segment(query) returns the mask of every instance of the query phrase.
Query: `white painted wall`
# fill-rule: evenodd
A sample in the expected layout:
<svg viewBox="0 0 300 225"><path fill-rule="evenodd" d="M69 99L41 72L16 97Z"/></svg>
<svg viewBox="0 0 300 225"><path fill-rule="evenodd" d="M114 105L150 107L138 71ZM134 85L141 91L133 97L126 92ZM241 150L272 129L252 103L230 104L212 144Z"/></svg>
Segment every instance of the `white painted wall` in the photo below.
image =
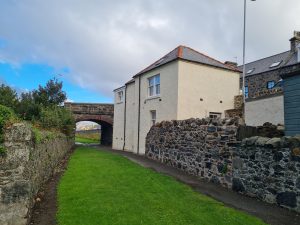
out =
<svg viewBox="0 0 300 225"><path fill-rule="evenodd" d="M139 150L139 154L145 154L145 142L146 136L149 131L151 127L151 117L150 110L156 110L156 121L159 122L164 120L168 120L177 119L178 78L178 62L175 61L149 72L142 75L141 78L141 88L140 105L141 103L140 112L140 129ZM153 98L148 96L148 78L149 78L160 73L160 95Z"/></svg>
<svg viewBox="0 0 300 225"><path fill-rule="evenodd" d="M269 122L276 125L279 124L284 124L284 110L283 95L272 97L246 102L245 107L245 121L247 125L252 126L259 126L266 122Z"/></svg>
<svg viewBox="0 0 300 225"><path fill-rule="evenodd" d="M210 112L217 112L222 113L222 117L224 117L224 111L230 109L234 109L234 97L240 93L239 86L239 73L232 71L217 68L185 61L179 61L178 96L178 115L177 119L182 120L192 118L201 118L208 117ZM199 101L201 97L204 101Z"/></svg>
<svg viewBox="0 0 300 225"><path fill-rule="evenodd" d="M124 150L128 151L132 151L134 148L134 132L135 124L137 120L137 112L135 104L135 82L131 83L126 86L126 125L125 144L125 148Z"/></svg>
<svg viewBox="0 0 300 225"><path fill-rule="evenodd" d="M120 150L124 149L123 148L124 138L124 110L125 102L118 102L118 98L117 93L122 90L123 90L124 93L125 88L123 87L114 91L114 114L113 133L113 143L112 145L113 149Z"/></svg>

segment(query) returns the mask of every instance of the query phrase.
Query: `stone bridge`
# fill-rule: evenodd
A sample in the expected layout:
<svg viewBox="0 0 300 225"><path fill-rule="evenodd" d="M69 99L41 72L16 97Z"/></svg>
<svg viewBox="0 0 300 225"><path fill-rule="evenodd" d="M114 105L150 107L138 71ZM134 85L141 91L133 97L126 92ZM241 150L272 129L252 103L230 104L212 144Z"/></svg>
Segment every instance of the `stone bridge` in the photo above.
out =
<svg viewBox="0 0 300 225"><path fill-rule="evenodd" d="M70 103L68 102L64 104L65 108L68 108L73 114L75 118L76 122L85 121L89 121L94 122L100 125L101 125L101 144L106 145L111 145L112 143L113 122L114 106L113 104L109 104L87 103Z"/></svg>

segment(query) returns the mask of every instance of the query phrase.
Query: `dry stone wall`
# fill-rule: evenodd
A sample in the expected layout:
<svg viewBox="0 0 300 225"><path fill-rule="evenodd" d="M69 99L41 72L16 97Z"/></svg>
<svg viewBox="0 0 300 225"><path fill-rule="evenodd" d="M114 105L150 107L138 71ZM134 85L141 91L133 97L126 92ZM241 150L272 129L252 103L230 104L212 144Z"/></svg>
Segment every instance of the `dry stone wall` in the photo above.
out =
<svg viewBox="0 0 300 225"><path fill-rule="evenodd" d="M57 135L53 138L45 136L44 142L42 139L39 143L36 143L35 136L30 126L22 123L14 124L5 130L5 140L4 144L5 150L5 156L0 157L0 225L25 225L30 215L31 209L34 203L34 197L44 182L49 179L57 165L74 144L74 140L65 136L62 134Z"/></svg>
<svg viewBox="0 0 300 225"><path fill-rule="evenodd" d="M246 195L254 197L270 203L275 203L284 207L300 212L300 137L283 137L279 138L253 137L247 138L242 141L237 141L239 129L238 121L234 119L213 120L209 119L190 119L182 121L164 121L153 126L149 132L146 139L146 156L150 158L172 166L187 172L188 173L202 178Z"/></svg>

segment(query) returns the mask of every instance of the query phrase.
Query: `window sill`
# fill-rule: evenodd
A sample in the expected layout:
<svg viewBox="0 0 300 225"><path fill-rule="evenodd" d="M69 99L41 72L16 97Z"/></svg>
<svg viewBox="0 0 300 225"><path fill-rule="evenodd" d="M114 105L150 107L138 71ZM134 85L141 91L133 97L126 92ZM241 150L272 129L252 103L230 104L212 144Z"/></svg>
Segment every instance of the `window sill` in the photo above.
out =
<svg viewBox="0 0 300 225"><path fill-rule="evenodd" d="M157 95L153 96L149 96L144 100L147 101L161 98L161 96L160 95Z"/></svg>
<svg viewBox="0 0 300 225"><path fill-rule="evenodd" d="M117 102L114 104L122 104L124 102L122 101L121 102Z"/></svg>

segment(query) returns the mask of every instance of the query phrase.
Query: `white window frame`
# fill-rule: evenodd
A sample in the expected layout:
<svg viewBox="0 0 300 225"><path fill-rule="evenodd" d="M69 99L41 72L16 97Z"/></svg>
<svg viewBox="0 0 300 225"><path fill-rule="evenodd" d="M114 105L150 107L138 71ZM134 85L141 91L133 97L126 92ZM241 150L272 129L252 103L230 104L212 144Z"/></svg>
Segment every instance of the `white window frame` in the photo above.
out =
<svg viewBox="0 0 300 225"><path fill-rule="evenodd" d="M121 91L117 91L117 97L116 95L117 101L116 102L118 103L122 103L124 100L124 90L119 90Z"/></svg>
<svg viewBox="0 0 300 225"><path fill-rule="evenodd" d="M150 122L151 126L152 126L156 124L157 114L156 115L156 110L150 110L150 115L151 121L150 119L151 124Z"/></svg>
<svg viewBox="0 0 300 225"><path fill-rule="evenodd" d="M148 97L152 97L159 96L160 94L160 74L158 74L154 76L148 78Z"/></svg>

